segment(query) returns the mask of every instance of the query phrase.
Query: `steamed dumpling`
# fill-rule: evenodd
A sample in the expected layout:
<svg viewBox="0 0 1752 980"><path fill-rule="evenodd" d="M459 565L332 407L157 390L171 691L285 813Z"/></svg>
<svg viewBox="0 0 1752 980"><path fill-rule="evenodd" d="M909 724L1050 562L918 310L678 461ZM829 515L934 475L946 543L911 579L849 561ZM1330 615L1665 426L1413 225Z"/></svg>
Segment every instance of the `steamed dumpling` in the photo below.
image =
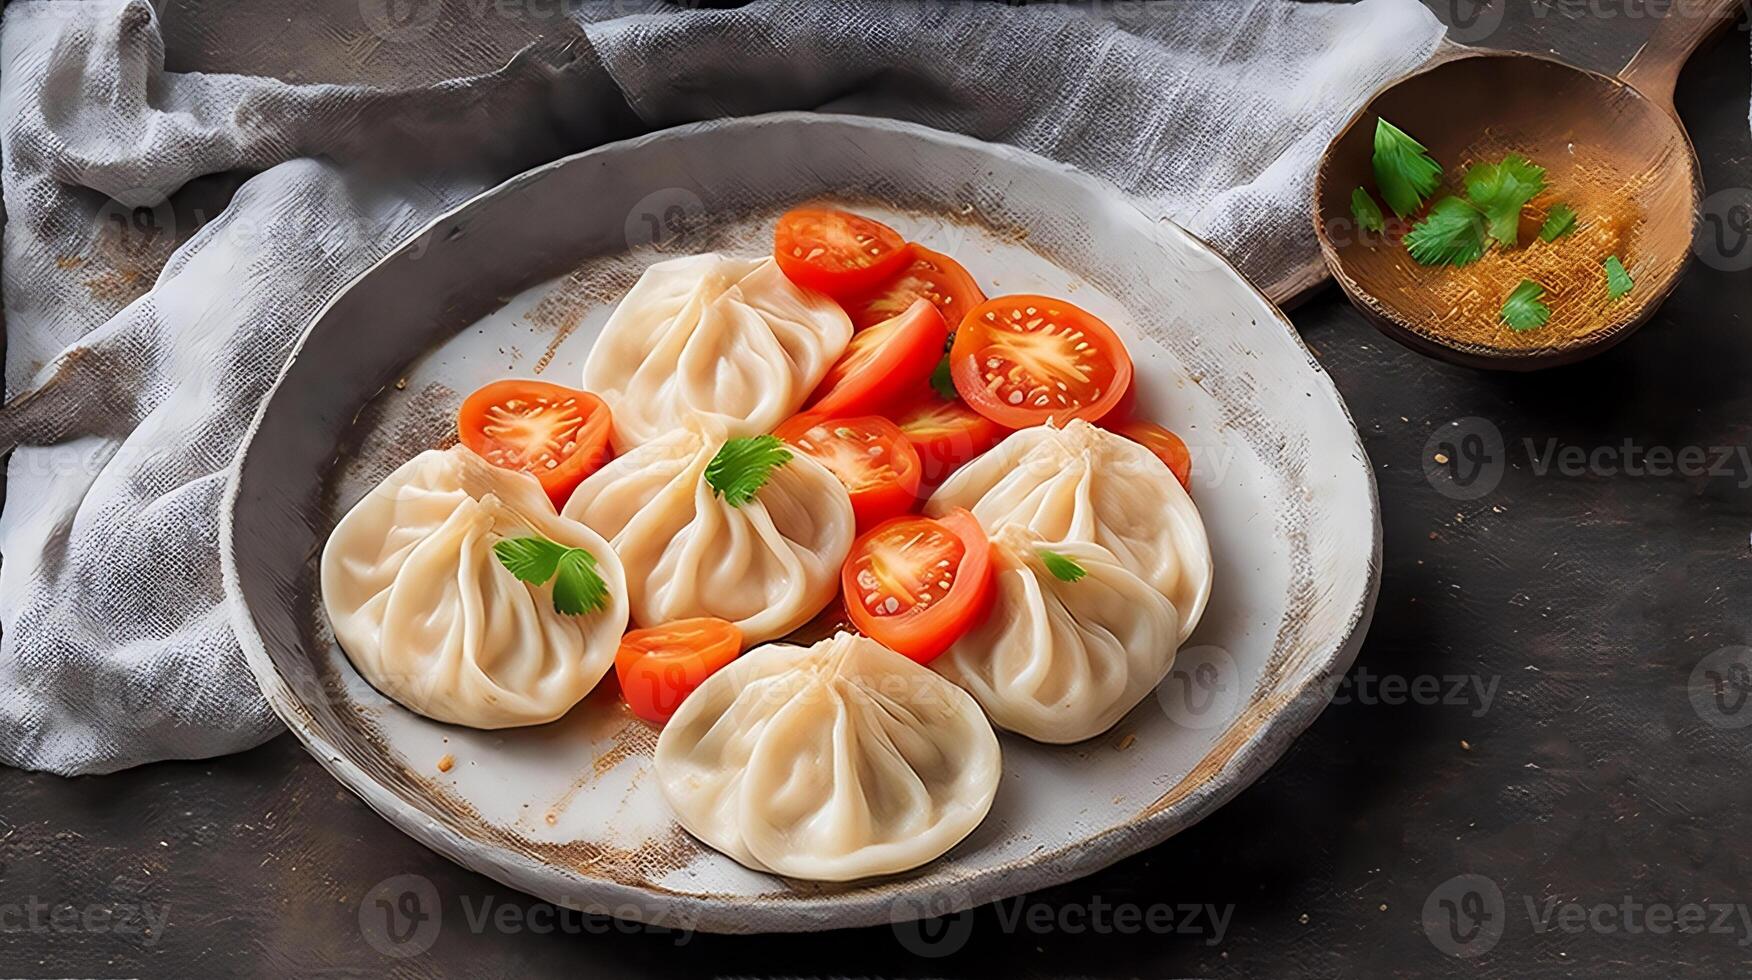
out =
<svg viewBox="0 0 1752 980"><path fill-rule="evenodd" d="M621 564L605 540L586 526L559 516L537 481L530 475L493 466L465 447L425 451L400 467L355 505L330 535L321 558L321 590L337 640L356 668L377 689L409 709L435 720L485 729L537 724L557 719L582 699L611 667L627 620L626 588ZM607 587L606 606L574 617L554 610L551 583L533 586L515 578L492 551L498 540L534 535L590 552Z"/></svg>
<svg viewBox="0 0 1752 980"><path fill-rule="evenodd" d="M1047 542L1020 525L1007 525L993 536L994 598L990 614L929 666L973 695L997 727L1046 743L1070 743L1092 738L1108 730L1162 681L1172 665L1180 637L1180 619L1172 603L1100 545L1082 541ZM1080 566L1083 576L1070 582L1046 568L1045 550Z"/></svg>
<svg viewBox="0 0 1752 980"><path fill-rule="evenodd" d="M934 859L963 839L985 818L994 798L1002 770L995 732L965 692L922 666L866 637L842 632L809 648L778 644L757 648L713 675L688 697L658 739L654 764L664 794L683 826L703 841L748 867L800 879L840 881L905 871Z"/></svg>
<svg viewBox="0 0 1752 980"><path fill-rule="evenodd" d="M707 431L697 421L620 456L584 480L569 499L563 513L609 538L626 569L633 621L644 628L691 617L710 616L734 622L749 645L782 636L811 619L837 595L840 570L854 537L855 520L847 490L829 470L800 452L775 470L754 498L733 507L704 480L706 468L725 441L721 433Z"/></svg>
<svg viewBox="0 0 1752 980"><path fill-rule="evenodd" d="M935 517L956 506L970 510L989 534L1010 523L1022 524L1049 542L1083 541L1101 545L1168 598L1180 613L1180 640L1186 639L1201 618L1211 591L1212 560L1203 522L1191 498L1163 462L1143 446L1081 420L1073 420L1061 428L1050 423L1016 432L951 476L929 499L924 512Z"/></svg>
<svg viewBox="0 0 1752 980"><path fill-rule="evenodd" d="M608 319L585 364L584 387L602 397L612 409L614 447L621 453L673 431L690 415L712 419L732 437L768 432L797 411L848 344L853 327L841 307L826 295L794 285L770 258L740 259L709 253L663 261L650 266Z"/></svg>

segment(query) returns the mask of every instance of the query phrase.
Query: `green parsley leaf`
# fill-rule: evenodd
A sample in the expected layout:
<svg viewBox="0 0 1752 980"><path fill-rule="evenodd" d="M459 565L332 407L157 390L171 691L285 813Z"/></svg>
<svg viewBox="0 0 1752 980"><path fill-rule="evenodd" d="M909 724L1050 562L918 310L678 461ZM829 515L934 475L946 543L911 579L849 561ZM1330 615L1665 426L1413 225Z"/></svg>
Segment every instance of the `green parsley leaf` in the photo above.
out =
<svg viewBox="0 0 1752 980"><path fill-rule="evenodd" d="M532 585L541 585L553 578L553 604L556 611L564 615L579 615L600 610L607 604L607 584L597 571L597 559L586 549L568 547L540 536L501 539L492 547L500 562L519 580Z"/></svg>
<svg viewBox="0 0 1752 980"><path fill-rule="evenodd" d="M953 382L949 355L946 353L933 371L930 380L930 385L941 398L948 401L957 400L959 396Z"/></svg>
<svg viewBox="0 0 1752 980"><path fill-rule="evenodd" d="M1519 331L1532 330L1544 325L1549 319L1551 312L1548 306L1539 301L1545 290L1543 286L1531 279L1523 279L1508 296L1501 309L1501 318L1513 329Z"/></svg>
<svg viewBox="0 0 1752 980"><path fill-rule="evenodd" d="M1478 164L1468 170L1465 180L1468 198L1486 217L1490 237L1503 244L1512 247L1518 243L1518 228L1521 212L1527 203L1545 187L1545 169L1518 155L1510 154L1497 164Z"/></svg>
<svg viewBox="0 0 1752 980"><path fill-rule="evenodd" d="M1577 217L1573 209L1565 203L1559 203L1552 206L1538 234L1542 241L1548 243L1572 232L1575 228Z"/></svg>
<svg viewBox="0 0 1752 980"><path fill-rule="evenodd" d="M574 548L568 550L559 561L553 587L553 602L555 610L566 615L578 615L603 609L608 603L607 584L597 570L597 558L585 549Z"/></svg>
<svg viewBox="0 0 1752 980"><path fill-rule="evenodd" d="M519 580L530 584L539 585L553 577L562 558L568 549L564 546L543 537L506 538L495 543L492 548L502 564Z"/></svg>
<svg viewBox="0 0 1752 980"><path fill-rule="evenodd" d="M1414 226L1404 240L1413 259L1423 265L1467 265L1481 258L1486 248L1486 219L1475 206L1463 199L1450 196L1436 201L1425 218Z"/></svg>
<svg viewBox="0 0 1752 980"><path fill-rule="evenodd" d="M1075 582L1086 576L1086 570L1074 560L1058 553L1040 548L1037 553L1045 569L1057 579L1067 582Z"/></svg>
<svg viewBox="0 0 1752 980"><path fill-rule="evenodd" d="M1442 167L1428 155L1426 148L1406 133L1384 119L1378 117L1374 140L1373 167L1379 191L1390 208L1402 218L1414 213L1439 185Z"/></svg>
<svg viewBox="0 0 1752 980"><path fill-rule="evenodd" d="M1364 230L1377 233L1385 232L1384 216L1379 207L1365 189L1360 186L1354 189L1351 198L1351 213L1358 226Z"/></svg>
<svg viewBox="0 0 1752 980"><path fill-rule="evenodd" d="M1631 291L1634 286L1634 281L1618 257L1614 255L1607 258L1604 263L1608 296L1615 301Z"/></svg>
<svg viewBox="0 0 1752 980"><path fill-rule="evenodd" d="M704 475L707 484L731 506L739 507L748 502L765 485L774 469L790 461L794 456L776 436L768 434L727 440L707 466Z"/></svg>

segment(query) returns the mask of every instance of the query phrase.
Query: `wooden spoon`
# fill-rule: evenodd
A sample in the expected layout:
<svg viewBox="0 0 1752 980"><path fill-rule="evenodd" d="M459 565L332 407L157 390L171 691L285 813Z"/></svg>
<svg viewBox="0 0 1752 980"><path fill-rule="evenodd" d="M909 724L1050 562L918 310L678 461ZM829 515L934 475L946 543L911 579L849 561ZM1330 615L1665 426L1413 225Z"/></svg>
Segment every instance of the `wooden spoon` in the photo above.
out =
<svg viewBox="0 0 1752 980"><path fill-rule="evenodd" d="M1646 321L1674 287L1690 256L1702 189L1696 156L1673 106L1679 70L1701 43L1734 21L1738 0L1689 0L1675 3L1618 79L1541 56L1483 51L1446 42L1425 68L1378 91L1329 145L1318 169L1313 194L1314 224L1326 264L1352 303L1386 334L1418 350L1461 365L1525 371L1578 361L1620 342ZM1363 187L1382 203L1371 166L1376 119L1385 118L1419 140L1445 169L1440 195L1459 192L1466 167L1514 152L1547 169L1547 189L1524 214L1519 247L1510 251L1494 245L1484 259L1463 268L1419 266L1398 239L1409 223L1390 220L1388 236L1359 230L1351 214L1352 189ZM1523 277L1545 285L1552 322L1522 334L1499 320L1502 301ZM1579 215L1576 231L1552 245L1538 240L1538 217L1561 200ZM1602 261L1618 254L1635 280L1635 288L1615 302L1606 297Z"/></svg>

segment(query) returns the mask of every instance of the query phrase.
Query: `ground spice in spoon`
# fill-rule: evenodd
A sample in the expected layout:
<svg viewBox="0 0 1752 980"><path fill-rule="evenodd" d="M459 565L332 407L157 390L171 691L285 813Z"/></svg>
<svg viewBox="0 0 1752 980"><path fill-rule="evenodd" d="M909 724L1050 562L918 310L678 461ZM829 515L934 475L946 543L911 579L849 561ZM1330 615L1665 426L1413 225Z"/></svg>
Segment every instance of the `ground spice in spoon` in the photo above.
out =
<svg viewBox="0 0 1752 980"><path fill-rule="evenodd" d="M1564 348L1619 325L1635 308L1614 293L1608 289L1605 261L1614 256L1634 279L1662 280L1670 270L1640 268L1638 242L1646 218L1639 204L1660 176L1655 169L1628 174L1611 160L1571 143L1556 153L1547 145L1537 160L1517 141L1487 130L1445 167L1431 160L1414 137L1378 119L1375 165L1378 191L1403 217L1386 223L1387 236L1376 245L1406 289L1422 292L1434 314L1413 328L1440 341L1475 349L1520 350ZM1576 217L1568 232L1546 241L1539 232L1559 204L1571 209ZM1353 198L1353 214L1361 225L1381 227L1380 215L1362 187ZM1503 304L1519 287L1550 312L1540 324L1540 310L1519 302L1512 317ZM1500 222L1519 217L1513 240ZM1469 189L1469 175L1477 166L1481 183Z"/></svg>
<svg viewBox="0 0 1752 980"><path fill-rule="evenodd" d="M1427 289L1445 314L1423 325L1431 333L1463 344L1510 350L1561 347L1616 324L1626 307L1608 297L1602 263L1607 256L1618 255L1635 279L1645 278L1637 263L1636 238L1644 219L1637 201L1655 176L1652 172L1625 181L1622 173L1588 160L1585 149L1569 147L1569 161L1537 161L1547 167L1547 188L1535 197L1522 214L1517 247L1492 246L1479 260L1463 266L1421 266L1404 253L1399 258L1404 274L1421 288ZM1542 300L1552 311L1545 326L1523 331L1511 329L1499 316L1505 296L1524 278L1546 287ZM1499 159L1517 149L1481 139L1445 182L1444 189L1457 194L1458 177L1476 162ZM1539 231L1552 207L1560 202L1569 205L1577 214L1575 229L1551 242L1540 241Z"/></svg>

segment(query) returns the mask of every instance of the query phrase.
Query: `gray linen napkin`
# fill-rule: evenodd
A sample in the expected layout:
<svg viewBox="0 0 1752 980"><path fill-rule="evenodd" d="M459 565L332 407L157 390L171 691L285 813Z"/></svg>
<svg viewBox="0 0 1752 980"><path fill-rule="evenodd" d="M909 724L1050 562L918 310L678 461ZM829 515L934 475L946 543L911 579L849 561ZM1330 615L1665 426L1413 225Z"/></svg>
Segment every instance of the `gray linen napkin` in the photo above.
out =
<svg viewBox="0 0 1752 980"><path fill-rule="evenodd" d="M1212 241L1258 279L1313 252L1304 204L1318 151L1370 90L1427 59L1443 29L1415 0L1370 0L1350 6L1249 0L1014 7L961 2L869 3L769 0L732 10L628 9L628 2L566 3L567 20L498 71L407 90L287 83L266 77L167 72L158 16L145 0L40 0L9 5L0 26L0 184L6 209L3 280L8 404L0 412L0 451L12 448L0 525L0 762L65 774L106 772L158 759L205 757L245 749L278 732L231 636L218 568L216 508L239 438L305 322L336 288L444 209L530 165L610 139L710 116L811 107L905 118L1023 147L1098 174ZM382 45L469 44L468 29L430 0L360 0L363 17Z"/></svg>

